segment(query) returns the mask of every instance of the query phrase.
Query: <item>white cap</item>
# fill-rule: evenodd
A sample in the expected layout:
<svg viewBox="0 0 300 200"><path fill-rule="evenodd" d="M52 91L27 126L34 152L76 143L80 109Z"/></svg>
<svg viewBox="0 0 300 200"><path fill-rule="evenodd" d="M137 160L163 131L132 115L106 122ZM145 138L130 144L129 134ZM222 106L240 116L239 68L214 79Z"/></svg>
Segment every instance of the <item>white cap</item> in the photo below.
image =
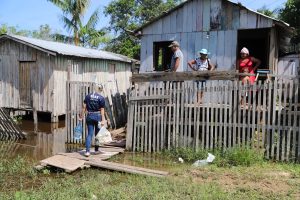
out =
<svg viewBox="0 0 300 200"><path fill-rule="evenodd" d="M240 53L244 53L249 55L249 50L245 47L243 47Z"/></svg>

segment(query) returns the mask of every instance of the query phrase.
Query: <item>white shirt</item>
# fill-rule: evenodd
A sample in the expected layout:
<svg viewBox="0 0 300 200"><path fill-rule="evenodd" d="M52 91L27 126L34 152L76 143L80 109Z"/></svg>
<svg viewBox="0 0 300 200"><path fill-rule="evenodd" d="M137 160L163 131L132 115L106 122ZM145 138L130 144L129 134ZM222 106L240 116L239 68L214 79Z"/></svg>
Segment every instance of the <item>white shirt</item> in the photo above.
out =
<svg viewBox="0 0 300 200"><path fill-rule="evenodd" d="M198 71L205 71L209 69L209 64L210 60L208 59L203 60L205 61L201 60L199 57L195 59L196 64L196 68L194 68Z"/></svg>

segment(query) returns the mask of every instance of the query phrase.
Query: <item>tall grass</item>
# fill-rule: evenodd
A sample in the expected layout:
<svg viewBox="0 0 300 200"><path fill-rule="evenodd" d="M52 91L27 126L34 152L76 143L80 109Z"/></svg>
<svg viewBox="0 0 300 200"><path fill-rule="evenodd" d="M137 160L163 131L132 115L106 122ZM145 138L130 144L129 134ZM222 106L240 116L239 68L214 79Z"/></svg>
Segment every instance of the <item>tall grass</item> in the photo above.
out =
<svg viewBox="0 0 300 200"><path fill-rule="evenodd" d="M34 173L34 171L32 167L32 162L23 157L17 156L16 158L12 159L5 158L0 160L0 174L12 175L15 174L23 174Z"/></svg>
<svg viewBox="0 0 300 200"><path fill-rule="evenodd" d="M241 148L235 147L237 148L233 148L225 150L217 149L213 151L205 150L201 149L197 150L195 150L192 148L181 148L173 149L168 151L164 151L163 154L168 157L175 160L176 159L181 158L186 162L191 163L196 161L197 160L202 160L207 158L209 152L216 156L216 158L213 163L220 167L241 166L250 166L264 161L264 157L262 153L254 149L252 149L248 147L239 147Z"/></svg>

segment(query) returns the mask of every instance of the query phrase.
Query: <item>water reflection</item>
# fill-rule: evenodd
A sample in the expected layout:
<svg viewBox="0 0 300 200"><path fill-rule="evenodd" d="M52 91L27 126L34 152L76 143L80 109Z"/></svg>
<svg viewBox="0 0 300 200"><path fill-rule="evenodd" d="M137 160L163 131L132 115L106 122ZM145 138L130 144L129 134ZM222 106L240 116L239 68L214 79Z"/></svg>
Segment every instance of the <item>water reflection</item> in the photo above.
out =
<svg viewBox="0 0 300 200"><path fill-rule="evenodd" d="M25 140L11 141L0 141L0 158L12 158L18 156L24 156L28 158L31 158L35 160L40 160L56 154L62 152L66 152L66 150L71 151L74 147L68 148L65 144L66 132L65 123L63 122L58 123L54 124L42 122L39 122L37 129L37 131L34 131L34 126L33 121L24 120L19 124L23 132L25 132L27 136Z"/></svg>

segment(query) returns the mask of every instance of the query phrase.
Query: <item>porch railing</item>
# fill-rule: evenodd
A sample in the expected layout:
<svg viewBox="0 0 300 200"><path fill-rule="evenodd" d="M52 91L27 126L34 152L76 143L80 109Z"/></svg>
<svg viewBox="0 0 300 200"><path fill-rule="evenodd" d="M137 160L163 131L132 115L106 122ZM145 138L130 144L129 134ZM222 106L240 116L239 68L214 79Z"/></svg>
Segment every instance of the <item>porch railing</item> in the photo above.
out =
<svg viewBox="0 0 300 200"><path fill-rule="evenodd" d="M136 82L129 98L127 140L126 146L128 150L148 152L156 152L168 149L182 147L190 147L196 149L212 149L219 148L224 149L234 147L248 146L264 151L266 158L285 161L300 160L300 115L299 92L299 83L297 79L288 80L277 79L263 83L259 81L252 85L243 84L236 80L220 81L216 80L203 82L195 81L158 81Z"/></svg>

